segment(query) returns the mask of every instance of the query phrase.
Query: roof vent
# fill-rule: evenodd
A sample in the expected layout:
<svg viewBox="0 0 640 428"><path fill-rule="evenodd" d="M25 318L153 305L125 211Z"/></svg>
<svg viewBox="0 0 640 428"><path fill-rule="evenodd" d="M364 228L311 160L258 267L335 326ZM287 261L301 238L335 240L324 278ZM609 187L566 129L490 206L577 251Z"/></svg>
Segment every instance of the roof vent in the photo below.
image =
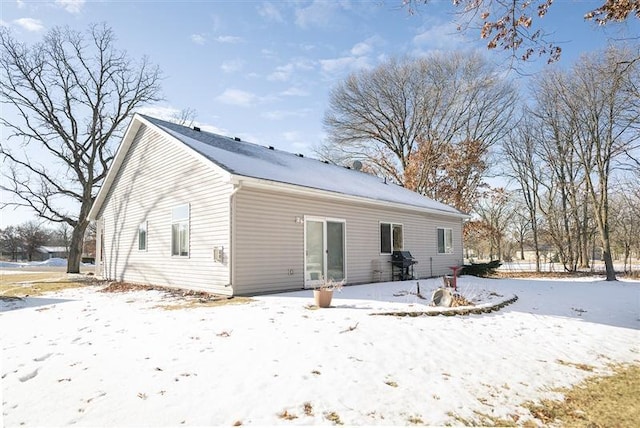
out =
<svg viewBox="0 0 640 428"><path fill-rule="evenodd" d="M240 142L241 140L241 138L239 137L234 137L234 140Z"/></svg>
<svg viewBox="0 0 640 428"><path fill-rule="evenodd" d="M268 146L269 151L270 150L274 150L274 146Z"/></svg>
<svg viewBox="0 0 640 428"><path fill-rule="evenodd" d="M194 125L193 130L199 132L201 131L200 127L195 126Z"/></svg>
<svg viewBox="0 0 640 428"><path fill-rule="evenodd" d="M298 152L297 156L302 158L305 156L303 154L299 153Z"/></svg>
<svg viewBox="0 0 640 428"><path fill-rule="evenodd" d="M362 169L363 165L359 160L355 160L353 163L353 169L357 171L360 171Z"/></svg>

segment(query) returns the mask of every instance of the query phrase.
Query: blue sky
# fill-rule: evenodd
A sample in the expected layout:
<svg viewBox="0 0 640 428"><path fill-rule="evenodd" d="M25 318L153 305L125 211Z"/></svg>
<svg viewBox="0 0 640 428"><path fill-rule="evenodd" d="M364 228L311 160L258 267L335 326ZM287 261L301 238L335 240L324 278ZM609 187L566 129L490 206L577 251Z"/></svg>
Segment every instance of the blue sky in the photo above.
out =
<svg viewBox="0 0 640 428"><path fill-rule="evenodd" d="M163 93L166 100L144 111L159 117L187 107L197 110L196 121L208 130L293 152L313 155L313 147L323 142L322 118L326 109L330 89L353 71L372 67L393 55L419 56L434 50L480 50L503 68L509 66L503 54L487 52L477 30L461 34L456 31L455 10L450 0L433 0L413 15L401 7L402 0L358 1L354 0L246 1L94 1L70 0L44 1L2 1L0 14L1 24L12 28L16 37L28 43L37 42L50 27L64 24L81 31L90 23L105 21L118 37L117 46L126 50L133 59L145 55L164 72ZM546 17L538 21L564 51L560 66L569 66L580 54L602 48L610 38L639 36L640 28L637 19L631 18L627 24L599 28L583 20L584 13L598 5L598 1L556 0ZM15 212L3 210L0 227L25 220ZM534 72L545 66L542 60L524 67L523 71ZM524 88L528 79L511 72Z"/></svg>

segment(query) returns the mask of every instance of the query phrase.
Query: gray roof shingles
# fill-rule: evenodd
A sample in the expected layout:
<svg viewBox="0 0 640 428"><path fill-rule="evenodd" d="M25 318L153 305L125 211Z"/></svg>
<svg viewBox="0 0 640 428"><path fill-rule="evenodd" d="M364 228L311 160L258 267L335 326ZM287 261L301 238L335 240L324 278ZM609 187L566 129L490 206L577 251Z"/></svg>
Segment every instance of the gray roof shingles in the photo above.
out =
<svg viewBox="0 0 640 428"><path fill-rule="evenodd" d="M151 117L140 115L145 119L174 137L212 162L233 175L249 177L299 186L369 199L407 205L418 208L465 216L464 214L454 208L431 199L397 185L389 183L374 175L286 152L218 135L213 133L197 130Z"/></svg>

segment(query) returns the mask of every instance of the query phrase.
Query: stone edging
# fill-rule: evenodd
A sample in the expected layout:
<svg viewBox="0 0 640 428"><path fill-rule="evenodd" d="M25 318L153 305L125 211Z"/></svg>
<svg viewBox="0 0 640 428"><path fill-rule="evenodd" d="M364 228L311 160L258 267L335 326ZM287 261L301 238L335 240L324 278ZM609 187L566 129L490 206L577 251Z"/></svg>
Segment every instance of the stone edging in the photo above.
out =
<svg viewBox="0 0 640 428"><path fill-rule="evenodd" d="M425 316L435 316L440 315L447 316L464 315L488 313L496 311L513 303L518 300L518 296L516 294L511 298L489 306L477 307L468 307L470 306L455 308L449 308L441 310L425 311L406 311L387 312L373 313L369 315L395 316L401 317L408 316L412 317Z"/></svg>

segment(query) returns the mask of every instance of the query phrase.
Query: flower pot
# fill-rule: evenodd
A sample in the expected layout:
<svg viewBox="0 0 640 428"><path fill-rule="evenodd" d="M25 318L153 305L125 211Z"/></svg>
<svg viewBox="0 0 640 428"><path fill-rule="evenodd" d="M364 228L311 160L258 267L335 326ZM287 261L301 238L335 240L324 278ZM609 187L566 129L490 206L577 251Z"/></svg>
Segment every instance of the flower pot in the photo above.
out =
<svg viewBox="0 0 640 428"><path fill-rule="evenodd" d="M313 290L314 294L315 303L317 307L324 308L330 307L332 298L333 290L324 290L320 289L318 290Z"/></svg>

